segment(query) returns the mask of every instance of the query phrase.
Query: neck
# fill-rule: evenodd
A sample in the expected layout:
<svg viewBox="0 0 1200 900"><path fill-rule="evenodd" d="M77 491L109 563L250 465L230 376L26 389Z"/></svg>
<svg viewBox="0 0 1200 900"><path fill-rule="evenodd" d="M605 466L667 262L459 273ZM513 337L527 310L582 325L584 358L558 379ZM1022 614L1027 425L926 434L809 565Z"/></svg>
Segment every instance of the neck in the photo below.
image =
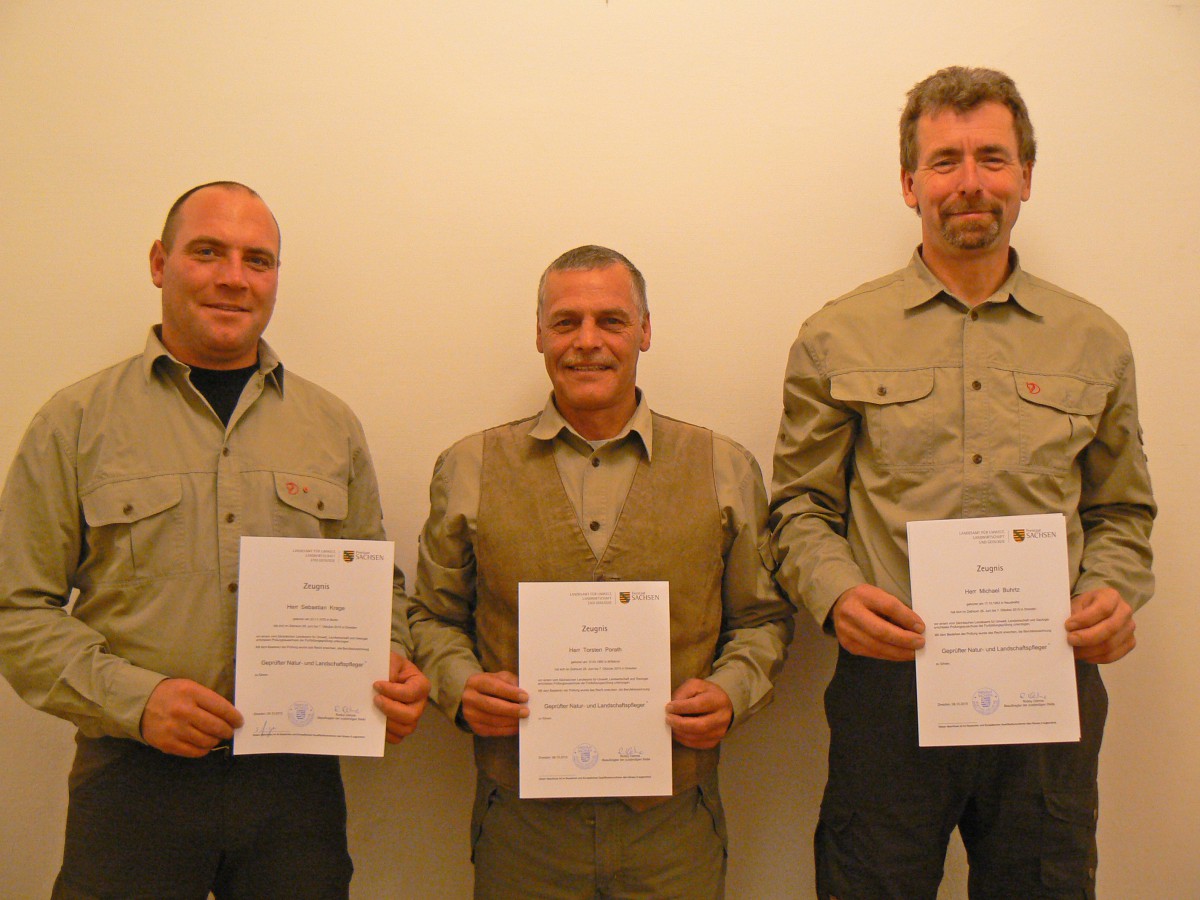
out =
<svg viewBox="0 0 1200 900"><path fill-rule="evenodd" d="M926 243L922 246L921 256L926 265L954 296L970 306L976 306L995 293L1009 276L1009 248L1007 244L982 251L961 251L955 254L938 253Z"/></svg>

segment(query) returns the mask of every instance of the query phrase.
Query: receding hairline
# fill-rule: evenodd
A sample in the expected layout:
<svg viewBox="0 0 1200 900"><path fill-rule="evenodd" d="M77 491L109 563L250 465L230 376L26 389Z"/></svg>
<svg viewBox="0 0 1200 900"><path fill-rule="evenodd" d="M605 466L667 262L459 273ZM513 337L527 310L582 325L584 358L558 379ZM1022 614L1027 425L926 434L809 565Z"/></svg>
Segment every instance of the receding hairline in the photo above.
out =
<svg viewBox="0 0 1200 900"><path fill-rule="evenodd" d="M210 189L220 189L232 192L242 192L260 201L271 217L276 229L277 237L277 247L276 252L277 262L281 248L281 230L274 214L258 192L243 183L226 180L219 180L198 185L181 194L171 206L166 217L160 238L165 250L170 251L178 229L179 218L187 201L200 192Z"/></svg>
<svg viewBox="0 0 1200 900"><path fill-rule="evenodd" d="M584 245L567 251L554 260L541 275L537 291L537 317L540 322L544 310L546 286L549 277L553 272L587 271L606 269L612 266L624 268L630 278L632 299L642 321L646 320L649 315L645 278L635 265L625 256L617 251L598 245Z"/></svg>

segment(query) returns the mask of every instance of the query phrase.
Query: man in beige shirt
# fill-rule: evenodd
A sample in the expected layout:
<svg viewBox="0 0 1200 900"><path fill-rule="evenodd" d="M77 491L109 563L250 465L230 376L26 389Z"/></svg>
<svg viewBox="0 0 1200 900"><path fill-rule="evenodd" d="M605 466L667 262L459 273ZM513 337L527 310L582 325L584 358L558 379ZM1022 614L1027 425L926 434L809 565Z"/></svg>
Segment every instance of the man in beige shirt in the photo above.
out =
<svg viewBox="0 0 1200 900"><path fill-rule="evenodd" d="M58 392L35 416L11 466L0 503L0 671L27 702L78 726L63 863L54 897L228 897L346 897L352 868L346 845L344 797L337 757L282 755L230 756L230 741L244 720L232 702L240 536L384 539L378 487L362 428L345 403L285 368L261 336L273 313L278 282L280 238L275 218L256 192L235 182L218 182L191 189L175 202L150 253L150 276L162 293L162 324L151 329L143 353ZM417 726L429 683L406 657L406 629L393 634L390 682L376 682L376 703L388 718L388 741L398 742ZM395 571L394 604L404 604L403 575Z"/></svg>
<svg viewBox="0 0 1200 900"><path fill-rule="evenodd" d="M431 511L420 542L417 584L409 614L417 662L430 675L433 703L475 736L478 788L472 831L476 898L722 897L725 871L725 831L716 775L717 747L728 731L768 701L791 635L793 609L777 592L770 573L765 494L758 465L746 450L718 434L653 413L636 387L637 356L650 348L651 330L643 277L624 255L589 245L562 254L544 273L538 295L537 342L554 389L541 414L464 438L439 457L431 486ZM517 723L529 714L517 664L517 589L520 581L656 580L670 582L672 697L664 712L673 735L673 797L537 801L518 798Z"/></svg>
<svg viewBox="0 0 1200 900"><path fill-rule="evenodd" d="M934 898L949 836L956 826L968 851L971 897L1091 897L1095 882L1096 767L1107 702L1096 664L1117 661L1134 647L1133 611L1153 593L1149 536L1155 511L1138 424L1132 354L1124 331L1088 302L1023 271L1009 238L1022 204L1030 195L1036 147L1028 112L1011 79L993 70L951 67L914 86L901 119L901 186L905 202L920 215L923 240L907 267L836 299L804 323L789 360L773 477L772 522L780 585L840 640L838 666L825 698L830 728L830 769L815 843L819 897ZM1066 516L1072 600L1064 632L1077 660L1082 739L1078 743L939 748L918 747L914 655L923 644L924 623L911 608L906 536L908 521L1053 512Z"/></svg>

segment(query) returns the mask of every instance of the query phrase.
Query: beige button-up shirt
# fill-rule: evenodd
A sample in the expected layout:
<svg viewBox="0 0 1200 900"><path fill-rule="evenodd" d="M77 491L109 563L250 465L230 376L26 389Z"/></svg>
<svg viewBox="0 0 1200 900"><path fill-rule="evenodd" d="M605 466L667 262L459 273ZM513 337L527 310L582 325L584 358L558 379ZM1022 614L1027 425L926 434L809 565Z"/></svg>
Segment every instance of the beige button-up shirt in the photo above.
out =
<svg viewBox="0 0 1200 900"><path fill-rule="evenodd" d="M140 739L140 717L149 694L164 677L188 677L232 699L240 539L242 535L385 540L377 484L362 428L345 403L289 371L265 343L259 343L259 369L251 376L226 428L188 379L189 368L169 355L152 329L143 353L59 392L36 415L17 451L0 502L0 671L28 703L76 723L83 735ZM404 606L403 577L395 571L394 603Z"/></svg>
<svg viewBox="0 0 1200 900"><path fill-rule="evenodd" d="M972 309L953 297L922 262L918 250L907 267L832 301L804 324L789 357L784 390L784 408L774 462L771 523L781 585L823 624L840 593L862 582L876 585L911 605L906 534L907 521L1060 512L1066 516L1073 592L1112 586L1136 609L1152 595L1150 532L1155 511L1137 413L1133 357L1125 331L1097 307L1021 270L1015 251L1011 252L1011 274L995 294Z"/></svg>

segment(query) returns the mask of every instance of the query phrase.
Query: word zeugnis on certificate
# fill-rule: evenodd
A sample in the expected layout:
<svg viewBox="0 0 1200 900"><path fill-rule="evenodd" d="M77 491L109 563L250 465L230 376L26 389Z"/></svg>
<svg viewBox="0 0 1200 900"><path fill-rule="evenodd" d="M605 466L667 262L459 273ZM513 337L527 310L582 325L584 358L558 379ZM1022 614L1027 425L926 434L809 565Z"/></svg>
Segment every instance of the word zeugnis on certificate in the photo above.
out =
<svg viewBox="0 0 1200 900"><path fill-rule="evenodd" d="M375 541L242 537L240 547L235 703L246 721L234 738L234 754L277 753L383 756L387 719L374 705L373 681L388 679L389 669L394 547L389 541Z"/></svg>
<svg viewBox="0 0 1200 900"><path fill-rule="evenodd" d="M919 738L920 746L943 746L1077 741L1080 736L1074 658L1064 625L1071 612L1065 518L1060 514L1048 514L913 522L907 523L913 607L926 624L926 643L916 656Z"/></svg>
<svg viewBox="0 0 1200 900"><path fill-rule="evenodd" d="M669 589L667 582L522 582L519 586L519 683L528 692L530 716L519 723L521 797L665 796L672 793L671 733L665 717L665 704L671 699Z"/></svg>

